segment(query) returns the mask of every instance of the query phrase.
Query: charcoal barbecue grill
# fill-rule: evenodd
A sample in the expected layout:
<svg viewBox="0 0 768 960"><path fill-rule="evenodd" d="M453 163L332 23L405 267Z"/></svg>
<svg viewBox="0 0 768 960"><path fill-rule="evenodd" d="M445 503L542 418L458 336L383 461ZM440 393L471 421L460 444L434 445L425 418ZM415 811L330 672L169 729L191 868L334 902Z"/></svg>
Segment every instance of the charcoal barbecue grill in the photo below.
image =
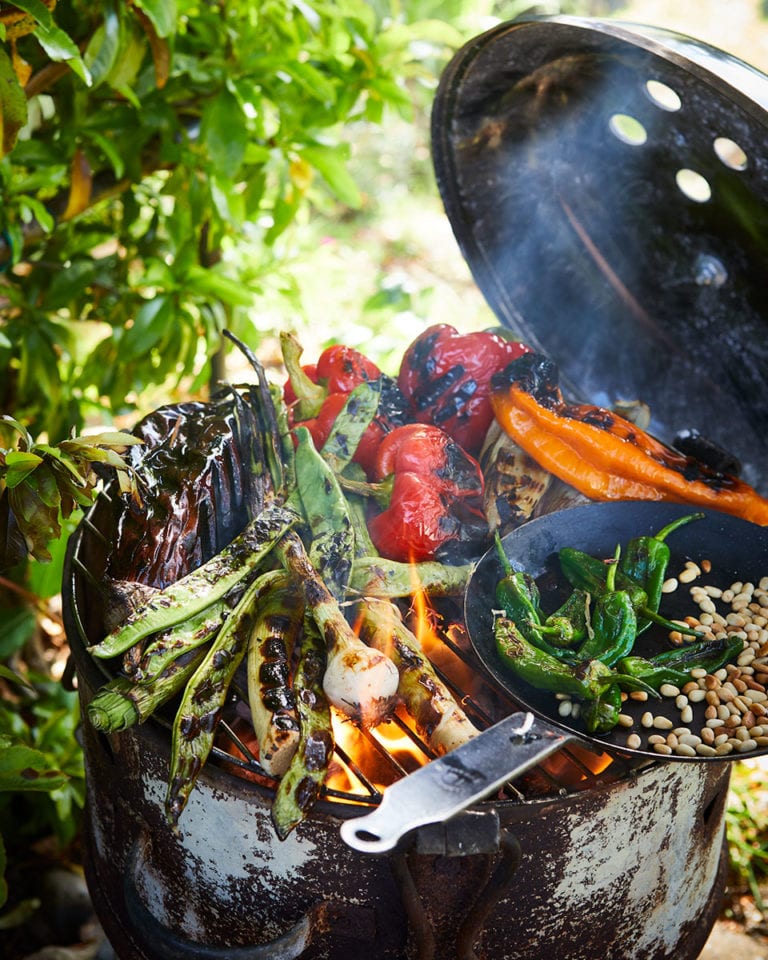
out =
<svg viewBox="0 0 768 960"><path fill-rule="evenodd" d="M432 756L405 719L395 719L412 748L408 761L374 732L359 735L370 749L337 748L336 760L347 775L344 789L329 788L308 819L281 844L268 818L275 784L260 768L241 729L242 699L236 695L221 726L221 735L175 833L165 821L163 806L170 750L169 724L162 716L108 738L83 724L88 790L86 872L99 917L122 960L257 960L272 958L404 960L562 957L566 960L696 960L719 911L725 881L724 810L730 774L726 765L666 765L614 754L602 757L571 744L458 817L419 829L392 853L374 857L351 849L340 840L340 824L378 806L384 787ZM442 77L433 112L433 155L446 210L480 288L504 324L558 361L573 395L608 404L629 398L648 399L659 436L704 439L717 454L734 454L756 486L765 474L768 352L764 282L766 197L766 78L725 54L671 33L607 22L548 18L501 25L460 50ZM85 650L104 635L102 583L114 541L114 510L105 492L70 539L64 581L64 616L84 708L109 674ZM440 635L442 672L479 728L517 708L502 689L481 672L459 623ZM703 339L712 346L704 361L698 348Z"/></svg>
<svg viewBox="0 0 768 960"><path fill-rule="evenodd" d="M401 758L373 732L358 734L373 750L337 749L337 760L348 770L349 788L327 790L310 817L282 844L273 833L269 812L275 786L238 732L242 697L236 693L220 726L221 736L174 834L162 809L170 754L170 718L162 716L108 737L83 724L88 791L86 872L97 912L121 960L193 960L287 958L358 960L362 952L378 960L423 960L435 956L458 959L559 956L564 943L579 944L572 957L696 958L718 913L728 864L723 844L723 818L729 780L727 767L697 767L683 777L666 766L569 747L455 819L421 828L388 857L371 857L347 848L338 834L341 823L377 806L382 794L376 783L408 776ZM109 676L107 667L91 658L85 648L103 633L102 575L110 550L114 509L104 493L71 539L68 557L65 616L84 707ZM441 633L443 675L479 728L518 708L483 672L459 626ZM404 719L396 720L423 762L433 758L429 749Z"/></svg>

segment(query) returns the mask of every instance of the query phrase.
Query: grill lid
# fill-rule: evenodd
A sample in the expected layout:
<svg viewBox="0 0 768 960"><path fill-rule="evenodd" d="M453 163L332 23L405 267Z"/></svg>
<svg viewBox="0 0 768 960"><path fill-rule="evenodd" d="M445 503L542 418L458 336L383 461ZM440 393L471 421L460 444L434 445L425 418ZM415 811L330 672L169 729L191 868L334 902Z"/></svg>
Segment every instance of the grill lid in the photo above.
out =
<svg viewBox="0 0 768 960"><path fill-rule="evenodd" d="M502 24L463 46L443 73L432 113L433 160L443 203L460 247L483 294L503 324L559 364L564 389L574 397L612 407L619 400L643 399L652 409L651 431L666 441L695 430L738 457L746 480L768 494L768 197L768 77L731 56L695 40L657 28L556 16Z"/></svg>

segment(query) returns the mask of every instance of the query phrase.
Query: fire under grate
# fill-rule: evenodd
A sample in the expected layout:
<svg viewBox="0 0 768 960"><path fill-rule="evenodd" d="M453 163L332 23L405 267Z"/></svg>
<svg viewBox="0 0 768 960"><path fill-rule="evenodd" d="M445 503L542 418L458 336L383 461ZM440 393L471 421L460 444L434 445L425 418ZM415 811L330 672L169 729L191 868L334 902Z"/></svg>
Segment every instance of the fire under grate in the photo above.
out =
<svg viewBox="0 0 768 960"><path fill-rule="evenodd" d="M381 802L383 789L436 757L408 717L398 710L384 726L388 735L382 735L380 726L369 731L344 720L345 737L336 737L333 762L336 773L323 788L322 799L333 802L374 806ZM438 614L449 627L434 630L440 648L430 652L430 659L440 679L445 683L476 728L482 730L520 708L483 668L472 650L461 622L458 603L448 601ZM498 798L515 803L536 802L620 780L650 763L638 757L600 754L571 742L502 789ZM113 516L113 501L104 490L73 535L70 550L74 623L80 640L86 647L101 639L104 578L113 541L104 531ZM238 776L274 790L278 782L263 770L247 738L248 705L244 682L235 677L230 700L218 726L217 739L209 760ZM168 731L169 740L173 721L173 702L154 714L151 721ZM97 663L106 683L112 676L104 663Z"/></svg>

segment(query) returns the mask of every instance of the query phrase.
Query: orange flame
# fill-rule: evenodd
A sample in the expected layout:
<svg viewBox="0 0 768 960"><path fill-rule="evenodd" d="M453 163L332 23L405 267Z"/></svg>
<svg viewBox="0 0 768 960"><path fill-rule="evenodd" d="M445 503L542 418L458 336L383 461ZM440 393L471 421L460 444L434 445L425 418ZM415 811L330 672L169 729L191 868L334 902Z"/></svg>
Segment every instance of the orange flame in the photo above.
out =
<svg viewBox="0 0 768 960"><path fill-rule="evenodd" d="M332 724L335 741L340 749L329 772L328 789L344 792L358 793L363 785L354 769L339 759L340 754L348 755L353 765L363 771L366 781L379 792L405 774L409 773L423 765L428 759L425 754L403 729L402 725L394 721L388 721L366 732L332 709Z"/></svg>
<svg viewBox="0 0 768 960"><path fill-rule="evenodd" d="M407 731L414 730L414 722L400 705L394 718L365 731L335 709L331 708L332 730L337 749L330 764L327 787L330 791L364 799L372 790L380 792L404 775L429 762L431 755L415 735L411 737ZM461 621L443 624L441 615L432 605L418 578L417 565L411 564L412 593L411 606L404 618L433 666L455 689L463 692L463 706L470 700L492 723L511 711L509 700L498 692L473 665L469 638ZM567 749L550 756L525 776L529 791L546 794L552 790L549 777L559 786L572 789L590 785L591 777L603 772L613 762L609 754L598 754L571 743ZM262 781L262 777L240 770L239 775ZM388 604L382 601L382 610L387 610ZM244 735L249 747L255 747Z"/></svg>

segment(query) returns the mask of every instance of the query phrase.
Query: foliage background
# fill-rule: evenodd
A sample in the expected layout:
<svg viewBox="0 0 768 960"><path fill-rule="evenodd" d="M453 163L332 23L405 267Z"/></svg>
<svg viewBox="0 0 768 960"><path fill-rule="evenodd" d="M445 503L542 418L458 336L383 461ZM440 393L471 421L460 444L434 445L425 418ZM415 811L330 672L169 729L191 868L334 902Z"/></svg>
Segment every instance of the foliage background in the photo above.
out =
<svg viewBox="0 0 768 960"><path fill-rule="evenodd" d="M212 2L205 0L26 0L15 5L0 2L0 98L6 119L0 168L0 414L14 416L38 442L56 444L83 430L126 427L159 403L204 394L217 377L239 375L238 359L222 347L221 328L230 327L279 373L278 330L293 328L311 356L333 339L359 346L391 374L416 330L440 319L467 330L495 322L457 251L434 184L429 151L429 107L440 72L453 50L493 22L531 13L615 16L679 29L711 41L768 71L766 5L752 0L718 0L581 0L533 5L522 0L376 0ZM75 511L53 543L51 563L23 562L0 572L0 835L13 838L7 870L0 845L0 906L7 895L2 879L31 845L51 840L60 852L75 846L83 798L82 765L74 733L78 721L75 697L59 683L68 652L58 611L62 556ZM750 770L735 784L728 822L740 882L758 902L767 851ZM10 926L35 906L11 895L0 924ZM19 106L15 78L20 77L28 116L17 131L8 119ZM29 764L49 775L32 790L17 774ZM0 449L13 449L19 436L0 425Z"/></svg>

